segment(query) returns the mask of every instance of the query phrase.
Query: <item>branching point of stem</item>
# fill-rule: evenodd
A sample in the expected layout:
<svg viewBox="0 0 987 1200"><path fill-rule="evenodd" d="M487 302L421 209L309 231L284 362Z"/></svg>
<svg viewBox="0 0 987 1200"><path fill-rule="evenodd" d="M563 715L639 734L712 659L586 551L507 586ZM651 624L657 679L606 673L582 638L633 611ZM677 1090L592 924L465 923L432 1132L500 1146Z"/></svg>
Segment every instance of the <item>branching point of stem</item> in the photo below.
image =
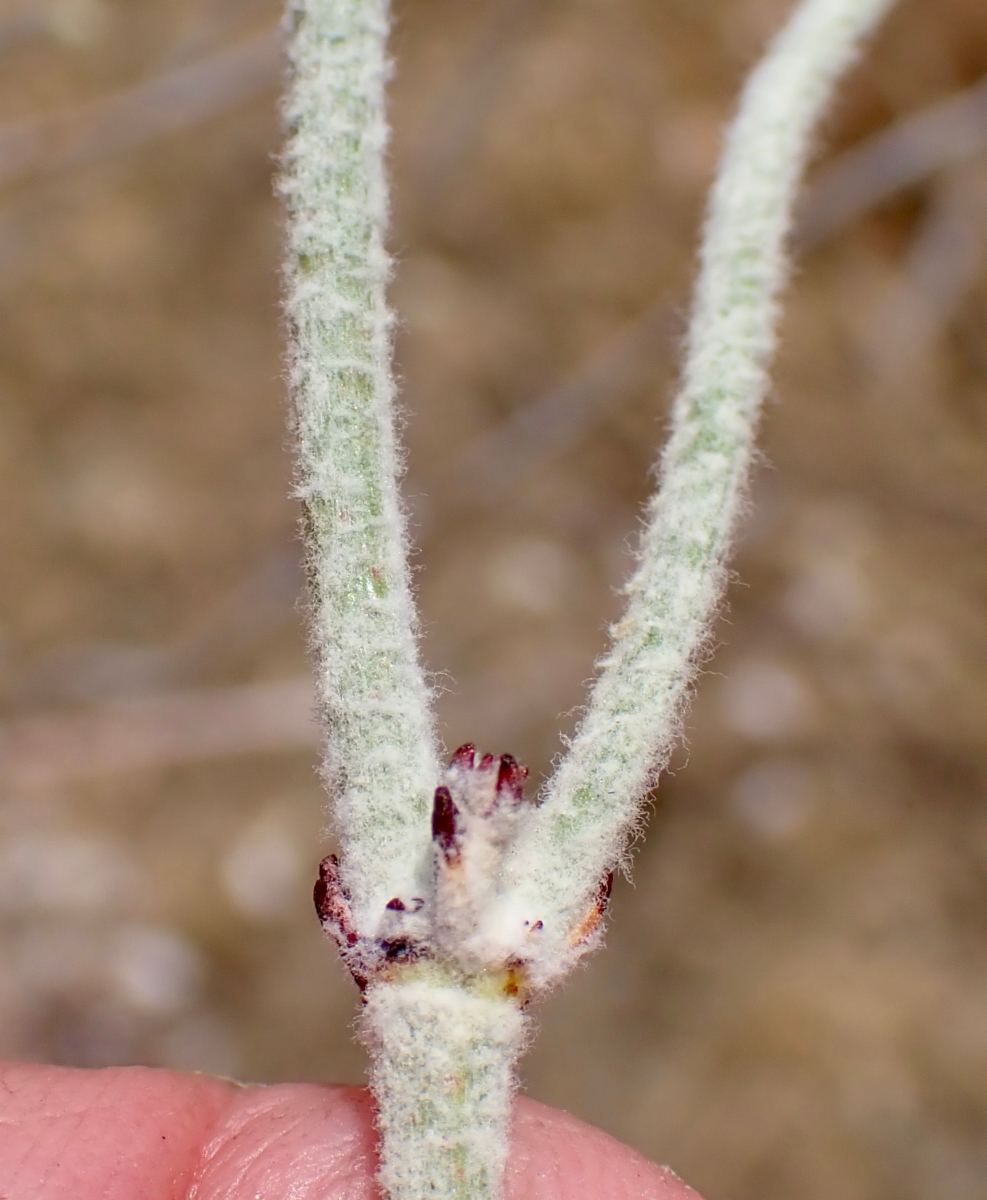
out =
<svg viewBox="0 0 987 1200"><path fill-rule="evenodd" d="M647 789L667 757L726 576L726 558L743 498L786 271L785 241L812 134L836 81L892 0L803 0L746 85L710 200L682 380L624 618L616 625L582 726L538 807L522 801L523 774L511 758L480 757L464 746L440 780L425 684L417 656L404 527L398 496L384 240L387 200L384 176L387 0L293 0L292 87L285 111L291 128L282 185L291 223L286 308L292 331L291 376L299 450L298 493L303 501L312 590L312 621L342 857L325 863L316 896L320 917L364 993L363 1035L370 1048L382 1139L380 1179L390 1200L498 1200L506 1158L513 1065L525 1042L524 1000L556 982L598 939L608 872L619 862Z"/></svg>

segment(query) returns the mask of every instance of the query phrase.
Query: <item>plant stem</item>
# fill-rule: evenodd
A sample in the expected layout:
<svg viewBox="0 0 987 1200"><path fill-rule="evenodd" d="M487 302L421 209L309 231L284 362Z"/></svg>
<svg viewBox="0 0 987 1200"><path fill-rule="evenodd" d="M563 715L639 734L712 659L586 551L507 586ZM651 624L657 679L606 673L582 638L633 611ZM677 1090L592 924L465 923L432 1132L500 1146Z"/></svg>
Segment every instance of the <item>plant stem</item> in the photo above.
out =
<svg viewBox="0 0 987 1200"><path fill-rule="evenodd" d="M612 639L581 727L505 871L504 893L517 920L544 919L546 931L534 981L547 983L563 974L585 947L571 947L571 930L581 919L603 873L618 863L640 813L640 802L666 762L679 729L687 693L710 637L710 623L725 588L727 554L745 498L755 430L768 381L767 370L774 346L779 294L787 276L785 241L791 227L794 200L818 123L840 75L854 59L860 42L890 6L893 0L804 0L746 83L709 202L681 385L673 407L670 436L660 460L660 489L651 501L624 617L611 630Z"/></svg>
<svg viewBox="0 0 987 1200"><path fill-rule="evenodd" d="M744 90L710 202L683 377L628 600L578 735L538 809L522 804L523 770L509 757L477 756L472 745L458 750L439 790L427 691L417 659L404 530L397 494L384 227L387 209L384 176L387 0L295 0L285 193L291 220L287 308L293 331L291 376L299 443L299 495L303 498L328 756L343 855L324 861L316 900L323 923L366 992L362 1033L369 1046L382 1141L380 1179L390 1200L498 1200L507 1153L513 1066L526 1032L520 1000L555 983L593 943L605 900L600 879L620 860L646 791L665 762L726 576L726 557L743 498L786 268L784 243L814 127L841 72L892 0L803 0Z"/></svg>
<svg viewBox="0 0 987 1200"><path fill-rule="evenodd" d="M421 1200L425 1196L451 1200L498 1200L508 1148L505 1124L514 1088L513 1069L524 1039L525 1019L514 1001L493 991L475 990L460 980L425 977L377 985L369 990L361 1028L373 1056L371 1082L378 1101L378 1123L384 1147L379 1181L390 1200Z"/></svg>
<svg viewBox="0 0 987 1200"><path fill-rule="evenodd" d="M430 860L428 818L438 773L426 684L418 662L403 516L399 507L391 366L391 321L384 294L391 267L383 242L388 207L383 159L388 133L384 110L388 0L301 0L288 11L294 30L290 51L293 81L285 109L291 132L281 187L290 216L286 308L291 328L290 378L298 443L297 494L302 498L310 580L312 642L319 661L319 686L327 739L326 767L343 854L342 870L359 930L372 935L388 900L399 893L423 894Z"/></svg>

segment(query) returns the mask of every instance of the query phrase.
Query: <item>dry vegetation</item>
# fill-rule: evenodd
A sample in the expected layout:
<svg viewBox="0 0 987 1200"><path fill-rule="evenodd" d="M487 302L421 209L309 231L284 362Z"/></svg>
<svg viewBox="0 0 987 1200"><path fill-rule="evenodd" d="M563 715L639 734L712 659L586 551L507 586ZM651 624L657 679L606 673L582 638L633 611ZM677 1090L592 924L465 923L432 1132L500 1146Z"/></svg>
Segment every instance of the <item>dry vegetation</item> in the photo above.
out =
<svg viewBox="0 0 987 1200"><path fill-rule="evenodd" d="M279 134L270 0L68 0L36 6L9 0L0 20L0 597L3 647L0 826L0 1053L80 1065L141 1061L262 1078L361 1078L362 1063L348 1028L356 997L317 929L307 892L324 849L310 724L277 324L279 229L270 176ZM800 257L735 586L675 769L663 782L632 886L617 886L609 948L543 1008L543 1032L524 1069L531 1094L569 1108L672 1166L715 1200L979 1200L987 1196L987 262L987 104L981 101L980 140L839 227ZM393 161L399 343L428 665L442 674L445 742L474 739L546 771L613 616L675 366L702 198L737 83L787 6L770 0L398 0ZM817 173L863 138L976 84L987 68L987 21L980 0L902 0L829 122ZM857 182L888 168L873 154Z"/></svg>

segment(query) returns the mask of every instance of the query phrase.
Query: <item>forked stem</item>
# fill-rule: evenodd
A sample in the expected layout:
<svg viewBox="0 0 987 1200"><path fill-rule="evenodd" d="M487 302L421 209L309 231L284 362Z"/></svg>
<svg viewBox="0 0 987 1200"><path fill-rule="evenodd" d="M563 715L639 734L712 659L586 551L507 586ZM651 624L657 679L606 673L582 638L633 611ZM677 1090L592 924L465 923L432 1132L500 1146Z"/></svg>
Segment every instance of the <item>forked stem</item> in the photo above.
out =
<svg viewBox="0 0 987 1200"><path fill-rule="evenodd" d="M615 628L586 717L539 808L523 801L524 772L508 755L496 760L463 746L440 782L425 686L417 658L402 517L397 495L384 237L387 205L384 177L387 0L293 0L293 86L285 108L292 129L283 184L290 220L287 310L292 327L291 378L299 441L299 494L304 502L313 599L313 626L342 859L325 861L316 895L321 919L365 993L362 1033L370 1048L381 1135L381 1182L390 1200L497 1200L507 1154L513 1068L525 1036L524 1001L555 983L596 940L609 871L619 862L647 789L666 759L726 576L726 558L744 493L774 337L793 203L818 119L857 46L893 0L802 0L745 87L710 200L680 393L623 620Z"/></svg>

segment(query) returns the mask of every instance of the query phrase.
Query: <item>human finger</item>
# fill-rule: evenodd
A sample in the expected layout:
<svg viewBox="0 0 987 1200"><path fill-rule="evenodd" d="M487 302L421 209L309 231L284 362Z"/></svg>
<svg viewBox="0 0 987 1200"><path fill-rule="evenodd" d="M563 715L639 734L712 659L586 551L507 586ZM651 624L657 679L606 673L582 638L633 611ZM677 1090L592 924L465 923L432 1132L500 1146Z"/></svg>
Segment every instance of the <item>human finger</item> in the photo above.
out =
<svg viewBox="0 0 987 1200"><path fill-rule="evenodd" d="M319 1084L239 1085L206 1077L138 1067L90 1071L11 1063L0 1069L0 1196L10 1200L210 1200L378 1200L372 1104L366 1089ZM506 1184L507 1200L699 1200L696 1194L666 1169L658 1167L600 1131L561 1111L521 1097L516 1106Z"/></svg>

